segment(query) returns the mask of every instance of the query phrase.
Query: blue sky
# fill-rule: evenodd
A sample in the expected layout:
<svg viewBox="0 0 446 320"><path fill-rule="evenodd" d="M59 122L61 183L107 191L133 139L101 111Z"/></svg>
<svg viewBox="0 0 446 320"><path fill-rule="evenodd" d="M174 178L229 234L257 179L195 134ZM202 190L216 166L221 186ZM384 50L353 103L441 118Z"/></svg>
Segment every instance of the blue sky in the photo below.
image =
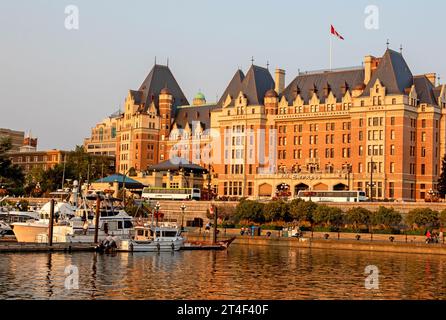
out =
<svg viewBox="0 0 446 320"><path fill-rule="evenodd" d="M343 42L334 39L333 67L359 66L365 55L382 55L386 48L386 39L390 39L391 47L396 50L403 44L404 55L414 74L436 72L446 78L445 52L446 44L442 41L445 25L441 16L446 9L446 2L438 0L422 1L407 0L379 1L290 1L238 0L212 1L198 0L130 1L82 0L2 0L0 4L0 126L25 131L31 130L39 139L39 149L72 148L90 134L90 127L122 106L128 89L137 89L153 65L156 55L158 63L164 64L169 56L169 64L183 91L190 100L200 88L210 102L220 95L238 67L246 71L253 55L256 64L264 66L269 60L271 70L280 67L285 69L287 84L295 77L299 71L329 68L329 27L332 23L347 40ZM69 31L64 28L65 8L68 4L79 7L79 30ZM364 11L369 4L379 7L379 30L367 30L363 24L367 16Z"/></svg>

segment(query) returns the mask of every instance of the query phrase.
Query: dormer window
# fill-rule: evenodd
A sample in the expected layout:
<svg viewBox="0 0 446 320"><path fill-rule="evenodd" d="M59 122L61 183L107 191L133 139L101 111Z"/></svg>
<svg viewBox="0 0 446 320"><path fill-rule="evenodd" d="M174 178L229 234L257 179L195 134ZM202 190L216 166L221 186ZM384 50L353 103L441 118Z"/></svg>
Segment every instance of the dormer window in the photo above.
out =
<svg viewBox="0 0 446 320"><path fill-rule="evenodd" d="M324 94L327 98L330 92L331 92L331 88L329 84L327 83L325 87L324 88Z"/></svg>
<svg viewBox="0 0 446 320"><path fill-rule="evenodd" d="M376 87L375 91L378 95L379 91L379 87L377 84Z"/></svg>

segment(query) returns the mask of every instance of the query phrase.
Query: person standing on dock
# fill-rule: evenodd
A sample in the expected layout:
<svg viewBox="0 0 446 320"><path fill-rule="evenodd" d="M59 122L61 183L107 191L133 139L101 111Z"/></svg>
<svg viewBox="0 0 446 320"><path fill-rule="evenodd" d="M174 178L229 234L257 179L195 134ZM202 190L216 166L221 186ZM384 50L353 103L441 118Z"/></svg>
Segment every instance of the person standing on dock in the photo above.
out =
<svg viewBox="0 0 446 320"><path fill-rule="evenodd" d="M431 235L432 237L430 230L427 230L426 235L426 243L431 243Z"/></svg>

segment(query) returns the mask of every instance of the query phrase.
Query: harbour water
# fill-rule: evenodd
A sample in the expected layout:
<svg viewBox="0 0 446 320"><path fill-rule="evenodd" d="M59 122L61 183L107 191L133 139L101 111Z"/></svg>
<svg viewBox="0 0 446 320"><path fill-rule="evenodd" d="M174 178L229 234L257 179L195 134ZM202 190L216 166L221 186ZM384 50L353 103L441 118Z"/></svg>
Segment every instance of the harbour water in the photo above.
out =
<svg viewBox="0 0 446 320"><path fill-rule="evenodd" d="M211 252L203 251L189 251L169 253L120 253L112 255L91 253L76 253L70 254L58 253L0 254L0 299L173 299L266 299L300 300L305 299L446 299L446 276L443 272L446 256L359 252L330 250L243 246L233 244L228 251ZM366 289L365 267L375 265L379 271L379 289L372 290ZM65 271L68 266L76 266L79 272L79 289L65 289L66 276Z"/></svg>

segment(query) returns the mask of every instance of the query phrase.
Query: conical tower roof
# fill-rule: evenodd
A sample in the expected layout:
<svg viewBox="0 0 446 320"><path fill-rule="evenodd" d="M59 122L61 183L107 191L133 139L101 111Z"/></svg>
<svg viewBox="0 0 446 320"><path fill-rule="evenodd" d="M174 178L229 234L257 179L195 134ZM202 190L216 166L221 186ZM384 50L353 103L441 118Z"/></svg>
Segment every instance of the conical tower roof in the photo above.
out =
<svg viewBox="0 0 446 320"><path fill-rule="evenodd" d="M159 94L160 94L162 90L167 88L170 93L174 99L173 105L175 110L176 106L189 104L187 99L168 66L160 65L155 64L151 71L141 85L139 90L142 94L141 100L145 105L146 110L152 101L155 101L155 105L159 106L158 105Z"/></svg>

